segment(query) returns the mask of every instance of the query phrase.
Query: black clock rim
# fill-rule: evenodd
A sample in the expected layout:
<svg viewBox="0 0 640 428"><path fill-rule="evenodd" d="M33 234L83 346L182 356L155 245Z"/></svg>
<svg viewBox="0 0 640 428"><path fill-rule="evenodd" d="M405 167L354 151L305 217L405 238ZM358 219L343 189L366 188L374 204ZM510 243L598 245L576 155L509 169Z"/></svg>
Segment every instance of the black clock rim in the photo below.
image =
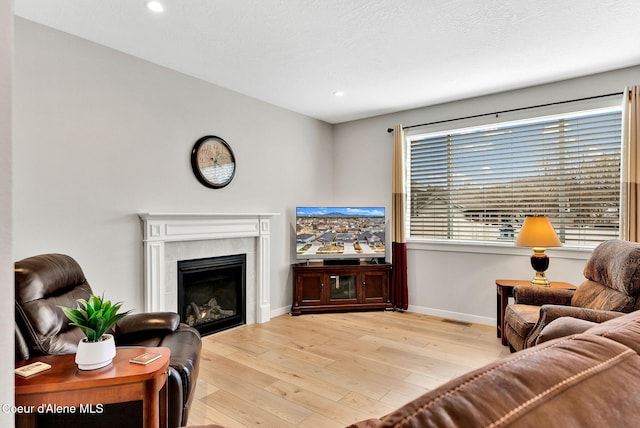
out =
<svg viewBox="0 0 640 428"><path fill-rule="evenodd" d="M217 189L225 187L231 182L235 175L236 167L237 163L233 151L228 143L222 138L212 135L206 135L197 140L192 149L191 156L191 164L193 172L195 176L201 184L209 188ZM224 145L229 151L234 163L234 167L231 175L228 180L221 184L212 183L203 176L197 164L197 154L199 149L204 142L214 139Z"/></svg>

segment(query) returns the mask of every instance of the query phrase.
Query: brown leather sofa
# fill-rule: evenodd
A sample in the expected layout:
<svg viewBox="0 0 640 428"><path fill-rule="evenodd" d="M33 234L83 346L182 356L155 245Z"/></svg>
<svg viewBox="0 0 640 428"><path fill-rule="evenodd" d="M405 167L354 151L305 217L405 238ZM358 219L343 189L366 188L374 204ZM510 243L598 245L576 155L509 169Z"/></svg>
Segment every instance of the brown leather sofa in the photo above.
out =
<svg viewBox="0 0 640 428"><path fill-rule="evenodd" d="M554 289L545 287L515 287L514 292L514 303L507 306L505 313L505 336L512 350L518 351L535 345L539 335L543 328L552 321L561 317L570 317L595 322L601 322L640 309L640 243L614 239L603 242L595 248L584 269L585 281L575 290Z"/></svg>
<svg viewBox="0 0 640 428"><path fill-rule="evenodd" d="M369 419L350 426L356 428L377 427L543 427L581 428L588 427L637 427L640 408L640 382L634 382L640 375L640 310L599 324L579 320L578 324L588 329L582 333L557 338L515 353L454 379L414 400L380 419ZM560 318L544 329L555 327L557 333L561 334L577 327L571 318ZM569 322L569 330L564 329L564 322Z"/></svg>
<svg viewBox="0 0 640 428"><path fill-rule="evenodd" d="M16 338L15 361L23 360L41 355L57 355L75 353L78 342L85 336L79 328L71 326L58 306L76 307L78 298L88 299L92 292L81 268L73 258L60 254L45 254L24 259L15 263L15 304ZM201 349L201 339L198 331L180 322L177 313L133 313L122 319L113 331L117 346L156 346L170 348L171 354L167 383L168 393L168 420L170 428L186 425L198 375ZM113 423L120 426L131 426L126 424Z"/></svg>

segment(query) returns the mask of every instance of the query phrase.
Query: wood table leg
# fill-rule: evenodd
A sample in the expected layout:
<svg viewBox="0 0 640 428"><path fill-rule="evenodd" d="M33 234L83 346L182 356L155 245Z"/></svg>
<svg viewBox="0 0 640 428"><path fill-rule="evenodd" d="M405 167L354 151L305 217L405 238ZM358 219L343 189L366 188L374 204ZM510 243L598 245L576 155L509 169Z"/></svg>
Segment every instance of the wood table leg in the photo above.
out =
<svg viewBox="0 0 640 428"><path fill-rule="evenodd" d="M505 347L508 343L505 334L505 312L508 301L510 294L510 288L504 287L500 287L500 332L501 342Z"/></svg>
<svg viewBox="0 0 640 428"><path fill-rule="evenodd" d="M167 402L166 389L166 372L158 378L148 380L145 384L145 396L143 402L143 412L144 426L149 428L162 427L166 427L167 418L166 417Z"/></svg>
<svg viewBox="0 0 640 428"><path fill-rule="evenodd" d="M166 379L163 387L160 392L160 416L159 414L160 422L160 427L164 428L168 427L168 385L167 387L169 373L165 373L165 377Z"/></svg>
<svg viewBox="0 0 640 428"><path fill-rule="evenodd" d="M498 286L496 295L497 297L497 301L496 306L497 310L496 319L496 327L497 337L500 338L502 334L502 313L501 306L502 304L501 287Z"/></svg>

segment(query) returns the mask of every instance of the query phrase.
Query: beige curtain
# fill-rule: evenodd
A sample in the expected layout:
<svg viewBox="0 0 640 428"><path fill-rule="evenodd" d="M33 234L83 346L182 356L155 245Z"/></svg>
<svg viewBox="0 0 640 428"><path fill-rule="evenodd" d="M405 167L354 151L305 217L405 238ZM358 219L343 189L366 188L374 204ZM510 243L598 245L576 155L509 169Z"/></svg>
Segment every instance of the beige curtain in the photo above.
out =
<svg viewBox="0 0 640 428"><path fill-rule="evenodd" d="M640 198L638 185L640 180L640 86L626 87L623 96L622 126L621 175L621 196L620 237L625 240L639 242L640 234Z"/></svg>
<svg viewBox="0 0 640 428"><path fill-rule="evenodd" d="M406 144L402 125L396 125L394 128L394 152L392 198L392 271L391 300L397 310L406 310L408 306L407 269L407 261L405 231L406 217L406 176L407 172L406 163Z"/></svg>
<svg viewBox="0 0 640 428"><path fill-rule="evenodd" d="M393 223L392 236L392 242L406 243L405 236L406 195L406 145L402 125L396 125L394 128L394 155L392 195L393 199L392 214Z"/></svg>

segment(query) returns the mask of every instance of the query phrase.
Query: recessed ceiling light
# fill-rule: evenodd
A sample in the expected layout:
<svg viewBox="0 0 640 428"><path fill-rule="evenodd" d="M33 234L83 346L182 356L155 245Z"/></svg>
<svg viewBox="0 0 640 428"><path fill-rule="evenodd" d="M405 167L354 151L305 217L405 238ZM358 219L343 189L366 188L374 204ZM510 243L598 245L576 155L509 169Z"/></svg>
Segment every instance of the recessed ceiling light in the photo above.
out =
<svg viewBox="0 0 640 428"><path fill-rule="evenodd" d="M159 13L163 12L164 8L163 4L158 1L152 0L154 1L148 1L146 4L147 8L154 12Z"/></svg>
<svg viewBox="0 0 640 428"><path fill-rule="evenodd" d="M342 91L335 91L334 90L333 95L337 97L341 97L344 96L344 92Z"/></svg>

